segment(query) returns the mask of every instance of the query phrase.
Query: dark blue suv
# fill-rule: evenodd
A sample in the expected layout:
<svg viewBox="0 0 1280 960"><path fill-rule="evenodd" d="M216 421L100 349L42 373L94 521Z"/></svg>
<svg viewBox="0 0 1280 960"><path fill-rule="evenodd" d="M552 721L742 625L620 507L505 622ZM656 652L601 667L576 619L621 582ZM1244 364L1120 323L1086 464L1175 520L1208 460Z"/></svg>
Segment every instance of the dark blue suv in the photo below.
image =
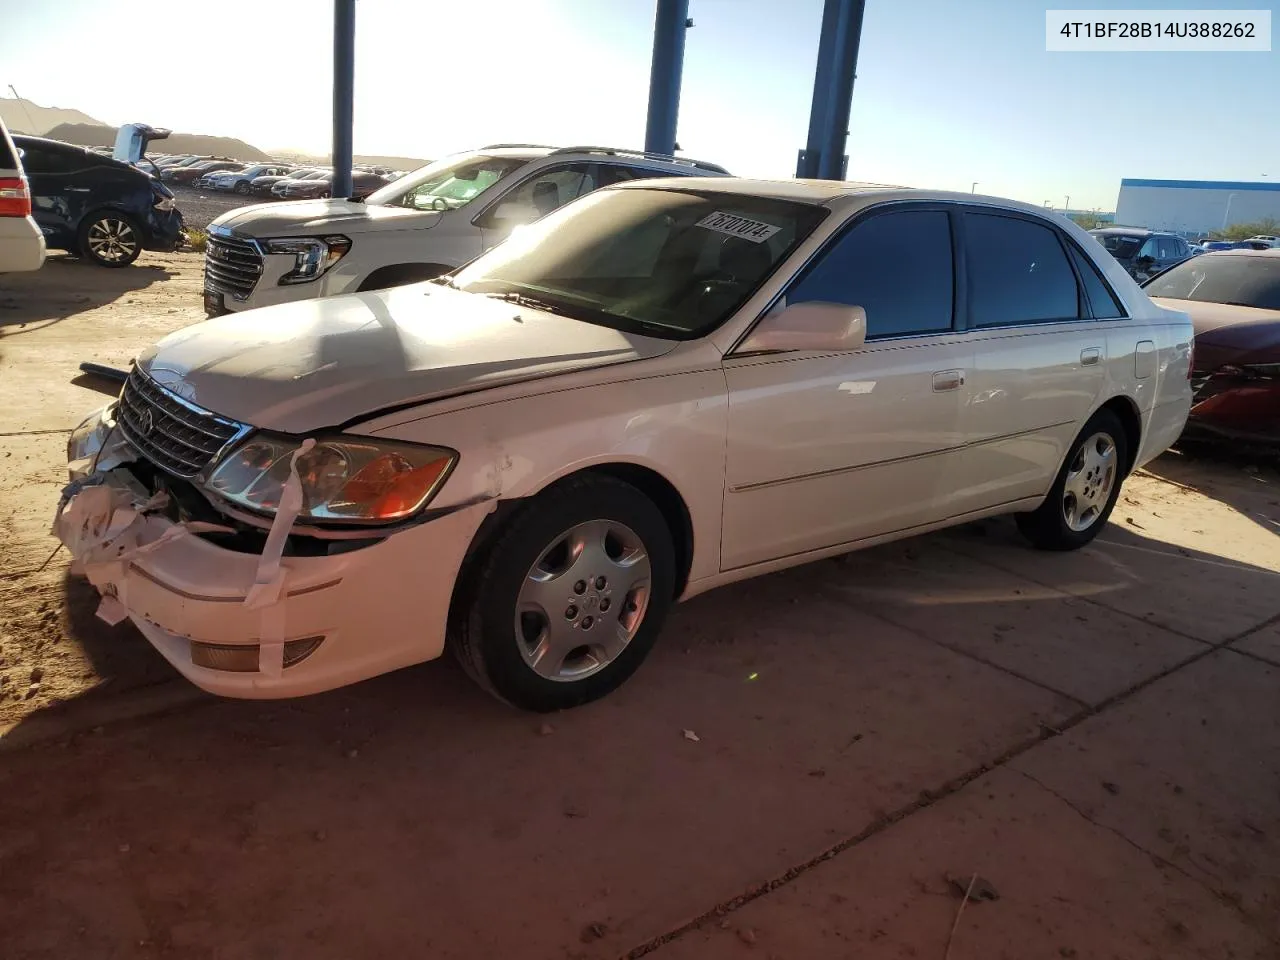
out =
<svg viewBox="0 0 1280 960"><path fill-rule="evenodd" d="M143 249L166 251L174 250L182 236L183 221L172 192L152 176L131 165L73 145L36 137L12 136L15 146L20 150L32 197L32 216L45 236L47 247L73 252L101 266L120 267L132 263Z"/></svg>

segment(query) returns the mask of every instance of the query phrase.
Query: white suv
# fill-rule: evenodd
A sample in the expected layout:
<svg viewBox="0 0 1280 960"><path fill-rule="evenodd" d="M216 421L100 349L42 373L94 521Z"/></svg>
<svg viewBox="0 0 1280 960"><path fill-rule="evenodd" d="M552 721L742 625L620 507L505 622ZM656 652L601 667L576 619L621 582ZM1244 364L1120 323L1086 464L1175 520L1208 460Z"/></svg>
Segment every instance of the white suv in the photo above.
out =
<svg viewBox="0 0 1280 960"><path fill-rule="evenodd" d="M41 267L45 259L46 247L43 235L31 215L31 195L18 152L1 120L0 123L0 273L36 270Z"/></svg>
<svg viewBox="0 0 1280 960"><path fill-rule="evenodd" d="M556 148L524 144L499 144L441 159L401 178L362 200L332 199L258 205L232 211L211 222L206 252L205 309L209 316L285 302L349 292L379 289L433 278L453 270L506 238L514 230L597 188L639 179L697 175L727 175L723 167L693 160L601 147Z"/></svg>

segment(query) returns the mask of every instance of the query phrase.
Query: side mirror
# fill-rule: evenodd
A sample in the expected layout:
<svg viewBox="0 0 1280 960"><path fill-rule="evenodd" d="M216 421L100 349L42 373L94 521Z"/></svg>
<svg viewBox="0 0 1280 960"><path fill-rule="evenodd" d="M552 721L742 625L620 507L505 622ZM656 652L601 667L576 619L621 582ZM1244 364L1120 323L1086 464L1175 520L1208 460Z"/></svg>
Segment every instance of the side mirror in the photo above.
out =
<svg viewBox="0 0 1280 960"><path fill-rule="evenodd" d="M867 322L865 311L861 306L812 301L794 304L762 318L737 351L741 353L805 351L832 352L846 352L861 349L865 343Z"/></svg>

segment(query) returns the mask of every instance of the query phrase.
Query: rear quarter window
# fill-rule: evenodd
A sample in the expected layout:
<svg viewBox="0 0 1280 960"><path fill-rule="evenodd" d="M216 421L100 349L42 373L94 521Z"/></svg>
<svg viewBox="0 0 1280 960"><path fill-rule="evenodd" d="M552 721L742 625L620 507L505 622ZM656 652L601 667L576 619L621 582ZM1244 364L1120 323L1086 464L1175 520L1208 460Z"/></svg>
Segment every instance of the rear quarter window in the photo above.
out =
<svg viewBox="0 0 1280 960"><path fill-rule="evenodd" d="M17 169L21 169L21 165L18 161L14 151L10 145L9 140L2 127L0 127L0 169L10 170Z"/></svg>

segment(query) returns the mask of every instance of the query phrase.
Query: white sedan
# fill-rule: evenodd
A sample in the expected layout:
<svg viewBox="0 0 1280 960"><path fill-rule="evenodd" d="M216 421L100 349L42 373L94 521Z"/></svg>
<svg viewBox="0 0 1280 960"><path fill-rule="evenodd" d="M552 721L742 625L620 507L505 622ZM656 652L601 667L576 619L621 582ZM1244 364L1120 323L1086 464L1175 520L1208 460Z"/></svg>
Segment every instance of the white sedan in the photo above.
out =
<svg viewBox="0 0 1280 960"><path fill-rule="evenodd" d="M439 656L448 645L485 689L522 708L553 711L598 698L629 678L652 647L673 601L770 571L994 514L1012 514L1035 546L1067 550L1088 543L1106 522L1124 478L1178 437L1189 409L1192 326L1186 315L1156 306L1088 233L1038 208L994 198L830 183L703 179L648 181L600 190L557 211L443 281L262 308L173 333L139 359L119 400L80 425L70 440L71 476L55 529L103 597L100 616L131 620L178 670L207 691L245 698L310 694Z"/></svg>

